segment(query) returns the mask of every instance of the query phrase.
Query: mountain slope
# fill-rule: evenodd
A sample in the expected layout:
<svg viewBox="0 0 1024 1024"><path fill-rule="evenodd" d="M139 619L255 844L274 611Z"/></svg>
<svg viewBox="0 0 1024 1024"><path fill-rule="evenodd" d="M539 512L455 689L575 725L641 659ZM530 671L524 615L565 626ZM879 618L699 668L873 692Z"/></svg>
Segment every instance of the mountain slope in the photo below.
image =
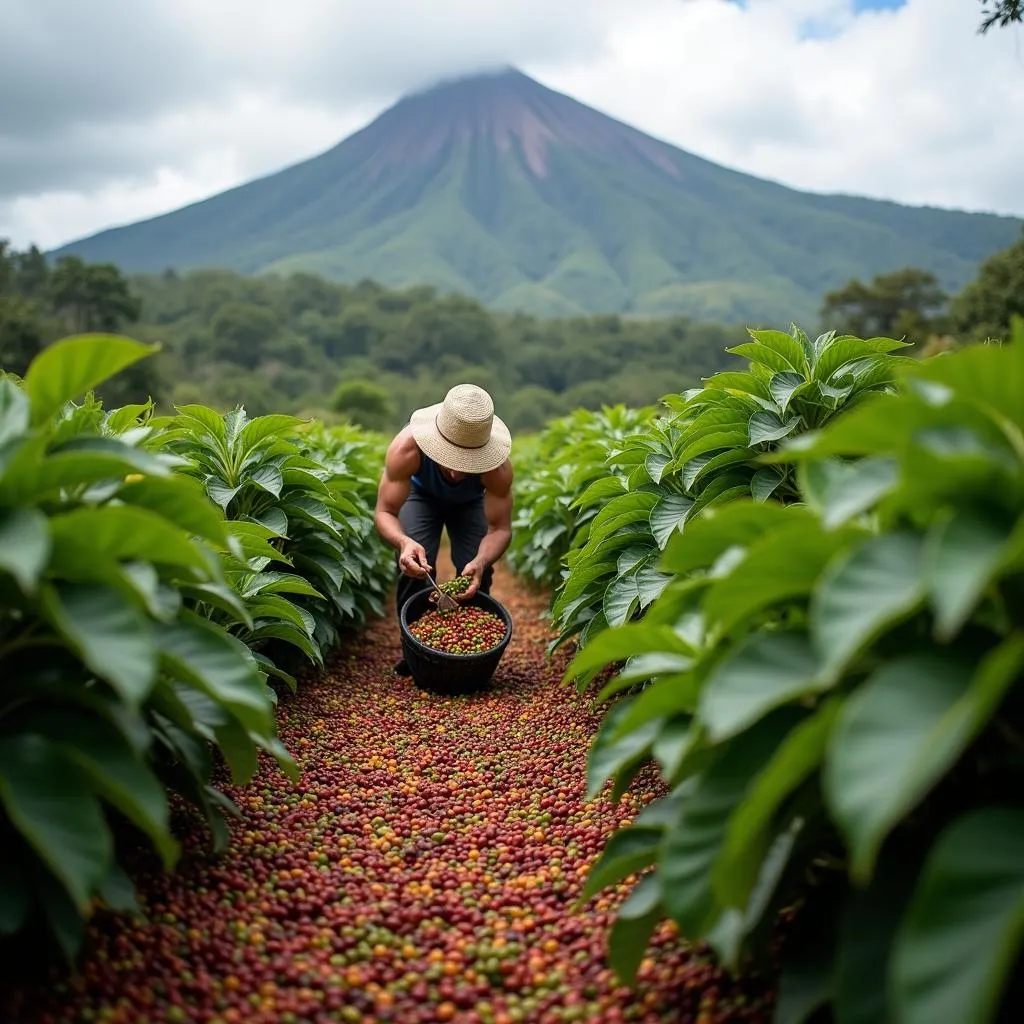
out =
<svg viewBox="0 0 1024 1024"><path fill-rule="evenodd" d="M468 294L498 308L554 315L587 312L686 313L704 319L784 322L813 317L824 292L851 279L910 265L931 269L952 290L969 281L982 259L1017 239L1022 221L1011 218L905 206L866 199L803 193L713 164L644 134L511 70L456 81L404 98L366 127L318 157L160 217L102 232L55 252L114 262L132 272L219 265L245 272L312 271L342 282L370 278L395 286L425 283Z"/></svg>

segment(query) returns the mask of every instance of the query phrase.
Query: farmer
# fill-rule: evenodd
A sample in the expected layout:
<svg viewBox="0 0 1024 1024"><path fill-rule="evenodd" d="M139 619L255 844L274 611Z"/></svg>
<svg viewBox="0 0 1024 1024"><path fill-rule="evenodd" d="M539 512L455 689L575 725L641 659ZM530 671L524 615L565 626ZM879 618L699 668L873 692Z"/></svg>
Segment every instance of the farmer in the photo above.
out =
<svg viewBox="0 0 1024 1024"><path fill-rule="evenodd" d="M511 436L504 422L495 416L491 395L473 384L460 384L450 390L442 403L418 409L388 447L375 510L375 524L380 536L398 552L397 606L399 611L411 595L430 586L425 576L435 571L442 529L447 529L455 571L471 580L461 599L466 600L479 591L489 593L493 566L510 544L513 470L509 459ZM410 674L404 659L394 669L400 675Z"/></svg>

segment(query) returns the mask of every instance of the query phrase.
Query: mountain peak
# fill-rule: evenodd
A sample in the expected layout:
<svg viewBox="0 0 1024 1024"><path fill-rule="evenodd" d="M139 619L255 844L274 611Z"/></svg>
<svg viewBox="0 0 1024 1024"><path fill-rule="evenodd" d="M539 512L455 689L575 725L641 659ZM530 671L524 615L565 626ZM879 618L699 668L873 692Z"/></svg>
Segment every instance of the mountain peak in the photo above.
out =
<svg viewBox="0 0 1024 1024"><path fill-rule="evenodd" d="M729 170L652 137L530 78L514 67L503 66L451 77L405 96L369 124L323 154L177 211L72 243L57 252L120 265L127 271L220 266L251 273L309 271L343 282L371 278L395 287L421 283L474 296L500 309L564 315L610 311L646 315L685 313L697 319L767 323L814 318L822 293L857 278L911 265L933 270L949 292L973 277L980 261L1019 236L1020 220L905 207L849 197L806 194Z"/></svg>
<svg viewBox="0 0 1024 1024"><path fill-rule="evenodd" d="M678 180L680 171L670 147L535 80L513 66L503 66L437 81L423 89L406 95L363 130L367 140L375 138L374 150L378 159L418 163L434 159L439 151L452 147L491 144L504 156L516 150L534 176L542 179L547 173L549 148L556 144L634 166L658 167L662 173Z"/></svg>

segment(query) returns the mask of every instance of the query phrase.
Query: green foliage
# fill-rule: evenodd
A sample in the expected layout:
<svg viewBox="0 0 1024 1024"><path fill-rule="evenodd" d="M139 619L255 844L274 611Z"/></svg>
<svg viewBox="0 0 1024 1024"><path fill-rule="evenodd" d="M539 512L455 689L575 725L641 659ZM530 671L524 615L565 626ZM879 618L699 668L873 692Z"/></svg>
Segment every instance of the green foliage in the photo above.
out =
<svg viewBox="0 0 1024 1024"><path fill-rule="evenodd" d="M634 896L647 910L642 918L622 907L632 949L611 950L618 969L629 978L657 921L669 915L689 939L708 941L729 966L767 955L781 907L802 906L785 939L777 1021L801 1022L827 1001L839 1020L992 1021L1021 950L1024 882L1024 759L1024 402L1024 321L1017 321L1013 342L900 364L900 388L865 397L843 415L763 456L763 467L797 466L791 504L745 498L706 511L670 537L656 564L670 579L643 621L605 631L576 656L567 679L622 664L610 692L625 678L644 689L614 703L590 754L592 793L611 778L620 792L644 760L654 759L669 793L612 838L593 870L587 897L612 881L645 871Z"/></svg>
<svg viewBox="0 0 1024 1024"><path fill-rule="evenodd" d="M983 19L979 31L984 34L994 27L1005 28L1012 24L1018 24L1024 21L1024 0L981 0Z"/></svg>
<svg viewBox="0 0 1024 1024"><path fill-rule="evenodd" d="M317 663L340 629L378 610L390 568L380 544L375 547L365 471L379 444L352 431L303 430L287 416L248 420L240 409L225 417L197 406L160 421L149 404L108 411L88 392L153 352L147 345L117 336L85 335L51 345L33 360L22 382L0 376L0 865L0 934L15 935L44 923L69 959L79 948L85 922L98 905L129 910L131 886L120 865L127 846L144 836L168 868L176 862L179 847L170 830L170 792L177 793L205 815L217 850L227 843L226 816L237 809L213 783L215 765L224 761L236 785L249 781L263 751L293 776L296 766L277 738L271 677L294 682L268 655L268 642L290 644Z"/></svg>
<svg viewBox="0 0 1024 1024"><path fill-rule="evenodd" d="M965 336L979 340L989 337L1002 338L1009 336L1011 322L1014 317L1024 316L1024 233L1021 238L1011 247L994 255L982 265L976 278L955 298L951 310L951 318L956 329Z"/></svg>
<svg viewBox="0 0 1024 1024"><path fill-rule="evenodd" d="M156 419L153 444L187 460L182 471L200 480L209 499L222 509L237 545L224 559L224 572L232 590L243 597L248 616L239 622L236 609L217 594L196 593L202 611L256 650L276 641L288 643L321 666L325 652L336 644L340 627L364 622L368 614L382 615L390 564L372 526L372 510L359 483L350 483L344 447L330 447L330 435L320 435L320 451L314 450L298 419L280 413L249 419L242 407L222 416L203 406L182 406L175 416Z"/></svg>
<svg viewBox="0 0 1024 1024"><path fill-rule="evenodd" d="M394 414L394 406L390 395L387 390L371 381L363 379L347 379L340 383L331 397L331 408L352 423L370 430L386 429L392 421Z"/></svg>
<svg viewBox="0 0 1024 1024"><path fill-rule="evenodd" d="M507 556L510 566L516 574L536 585L553 587L562 579L564 558L581 539L581 531L597 512L597 506L589 503L581 507L579 503L595 480L603 478L610 482L600 486L611 494L620 492L617 467L612 467L612 476L608 478L607 461L624 439L650 421L654 412L632 410L620 406L595 412L581 410L551 423L525 451L519 445L512 455L518 472L515 487L517 514L513 524L513 537Z"/></svg>
<svg viewBox="0 0 1024 1024"><path fill-rule="evenodd" d="M560 631L557 644L574 637L582 648L609 625L618 626L644 613L670 580L659 567L662 550L705 510L742 497L788 502L798 498L795 474L784 465L763 465L762 457L788 439L823 425L841 410L892 384L897 359L889 354L903 343L882 338L865 340L828 333L814 340L795 327L792 332L750 331L752 341L728 350L747 360L747 369L726 371L710 377L703 388L662 400L669 412L617 441L611 453L598 440L574 454L572 469L550 468L568 481L566 512L579 517L572 547L566 555L567 578L556 593L552 609ZM558 502L548 497L540 513L532 513L528 490L518 519L527 532ZM518 542L543 547L548 534ZM576 482L592 484L577 496ZM592 675L583 675L579 684L585 687ZM550 567L543 578L554 583Z"/></svg>
<svg viewBox="0 0 1024 1024"><path fill-rule="evenodd" d="M917 344L943 327L940 320L949 298L941 288L934 274L914 268L906 268L891 273L876 275L868 285L855 278L841 288L825 295L820 315L823 323L834 325L839 332L860 337L882 336L906 339Z"/></svg>

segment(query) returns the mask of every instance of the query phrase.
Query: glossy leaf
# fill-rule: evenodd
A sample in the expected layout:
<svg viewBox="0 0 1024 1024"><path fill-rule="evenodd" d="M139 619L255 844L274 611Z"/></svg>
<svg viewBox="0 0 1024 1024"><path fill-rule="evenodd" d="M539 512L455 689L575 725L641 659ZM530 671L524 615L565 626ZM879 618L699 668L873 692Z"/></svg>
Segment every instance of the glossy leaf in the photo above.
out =
<svg viewBox="0 0 1024 1024"><path fill-rule="evenodd" d="M885 664L849 698L838 720L824 775L825 795L851 846L851 875L863 880L870 876L878 849L888 832L913 808L954 763L982 727L1024 665L1024 634L1007 640L975 669L971 662L938 651L907 655Z"/></svg>
<svg viewBox="0 0 1024 1024"><path fill-rule="evenodd" d="M46 516L34 509L0 509L0 572L10 573L25 594L34 594L49 559L51 548L49 525Z"/></svg>
<svg viewBox="0 0 1024 1024"><path fill-rule="evenodd" d="M940 1019L986 1023L994 1019L1001 989L1020 950L1024 927L1024 811L1006 808L981 808L960 818L939 837L926 862L910 906L896 940L892 964L892 984L896 1019L903 1024L929 1024Z"/></svg>
<svg viewBox="0 0 1024 1024"><path fill-rule="evenodd" d="M810 618L812 639L824 662L825 671L836 675L859 650L879 633L900 621L922 603L924 595L922 576L922 542L917 536L907 533L891 533L872 538L832 565L818 584L811 599Z"/></svg>
<svg viewBox="0 0 1024 1024"><path fill-rule="evenodd" d="M144 357L158 351L159 346L146 345L121 336L105 334L86 334L62 340L47 347L34 358L25 376L24 385L31 403L33 423L40 423L60 410L66 402L80 397L106 380Z"/></svg>
<svg viewBox="0 0 1024 1024"><path fill-rule="evenodd" d="M0 801L14 826L61 883L82 914L86 913L92 895L105 876L112 856L111 838L98 803L84 780L69 767L58 746L42 737L22 734L0 738Z"/></svg>

